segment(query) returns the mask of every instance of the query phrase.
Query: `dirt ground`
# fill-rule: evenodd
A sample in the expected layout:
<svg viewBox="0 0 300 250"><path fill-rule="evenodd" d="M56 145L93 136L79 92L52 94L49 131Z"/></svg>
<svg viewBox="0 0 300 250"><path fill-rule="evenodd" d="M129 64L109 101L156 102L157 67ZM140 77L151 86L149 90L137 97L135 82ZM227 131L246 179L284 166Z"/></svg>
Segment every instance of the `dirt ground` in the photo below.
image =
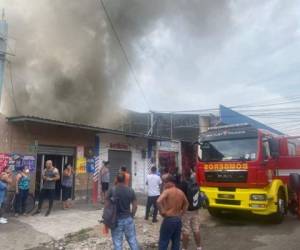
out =
<svg viewBox="0 0 300 250"><path fill-rule="evenodd" d="M78 207L69 211L55 210L48 218L43 215L23 217L19 218L9 218L9 223L5 225L0 225L0 250L21 250L25 249L36 250L99 250L112 249L112 244L110 234L106 235L102 234L102 226L97 222L100 217L101 211L90 207ZM221 219L216 219L211 217L206 210L201 210L200 214L201 220L201 229L203 249L216 250L230 249L231 250L246 250L250 249L259 250L294 250L299 249L300 243L300 221L291 216L287 216L282 224L278 225L271 224L258 217L250 217L243 215L227 215ZM158 249L157 248L161 218L159 223L154 224L150 221L145 221L143 218L145 208L140 206L135 222L138 239L141 249L150 250ZM192 240L189 250L196 249ZM129 249L125 242L124 249Z"/></svg>

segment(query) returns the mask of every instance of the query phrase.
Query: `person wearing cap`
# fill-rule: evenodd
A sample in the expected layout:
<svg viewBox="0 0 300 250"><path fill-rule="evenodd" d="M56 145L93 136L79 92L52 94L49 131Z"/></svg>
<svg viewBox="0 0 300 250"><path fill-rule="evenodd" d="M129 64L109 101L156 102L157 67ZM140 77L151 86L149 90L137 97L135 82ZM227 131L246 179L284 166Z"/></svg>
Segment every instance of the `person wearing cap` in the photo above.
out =
<svg viewBox="0 0 300 250"><path fill-rule="evenodd" d="M103 161L103 166L100 171L101 190L102 193L101 194L102 203L104 203L106 195L107 192L109 188L110 178L109 161Z"/></svg>
<svg viewBox="0 0 300 250"><path fill-rule="evenodd" d="M166 180L164 190L160 196L157 201L158 208L160 212L164 219L161 225L160 231L159 244L159 250L164 250L168 249L169 242L172 241L172 250L180 250L180 242L182 223L181 216L187 211L189 204L186 197L182 191L176 187L174 178L170 176Z"/></svg>

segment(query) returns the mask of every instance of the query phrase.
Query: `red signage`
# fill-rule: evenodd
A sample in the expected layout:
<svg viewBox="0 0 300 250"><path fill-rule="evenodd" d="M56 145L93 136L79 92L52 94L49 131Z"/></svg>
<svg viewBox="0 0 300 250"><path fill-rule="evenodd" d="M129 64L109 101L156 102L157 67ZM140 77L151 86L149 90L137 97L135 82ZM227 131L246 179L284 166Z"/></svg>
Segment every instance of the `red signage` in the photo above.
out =
<svg viewBox="0 0 300 250"><path fill-rule="evenodd" d="M10 158L8 154L6 154L0 153L0 173L2 173L5 168L8 167L9 160Z"/></svg>
<svg viewBox="0 0 300 250"><path fill-rule="evenodd" d="M110 148L113 149L127 150L129 149L129 145L128 144L116 143L110 143Z"/></svg>

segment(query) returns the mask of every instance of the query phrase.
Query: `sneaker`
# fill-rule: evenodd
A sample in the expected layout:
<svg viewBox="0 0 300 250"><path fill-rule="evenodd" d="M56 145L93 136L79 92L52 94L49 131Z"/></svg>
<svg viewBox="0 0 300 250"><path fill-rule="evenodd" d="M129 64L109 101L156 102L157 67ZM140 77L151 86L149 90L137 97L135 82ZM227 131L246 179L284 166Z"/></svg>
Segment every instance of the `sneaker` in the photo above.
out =
<svg viewBox="0 0 300 250"><path fill-rule="evenodd" d="M1 219L0 217L0 224L7 224L8 223L7 219L2 217Z"/></svg>
<svg viewBox="0 0 300 250"><path fill-rule="evenodd" d="M159 220L155 219L151 221L154 223L157 223L158 221Z"/></svg>
<svg viewBox="0 0 300 250"><path fill-rule="evenodd" d="M15 217L19 217L19 214L17 213L15 213Z"/></svg>

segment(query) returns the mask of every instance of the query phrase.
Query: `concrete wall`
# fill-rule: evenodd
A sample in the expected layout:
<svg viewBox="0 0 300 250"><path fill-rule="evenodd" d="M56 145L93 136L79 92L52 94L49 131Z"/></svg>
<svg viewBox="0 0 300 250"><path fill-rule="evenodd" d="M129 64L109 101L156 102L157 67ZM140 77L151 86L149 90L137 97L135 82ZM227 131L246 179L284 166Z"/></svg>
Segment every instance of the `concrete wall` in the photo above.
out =
<svg viewBox="0 0 300 250"><path fill-rule="evenodd" d="M32 123L20 123L16 124L8 123L4 116L0 114L0 153L16 153L21 154L36 155L34 144L38 143L39 145L75 147L80 145L87 147L95 147L95 139L96 133L91 131L81 130L83 129L69 128L60 126ZM92 178L87 175L89 174L77 174L75 181L75 189L81 198L82 194L85 196L88 178L90 180L89 187L92 188ZM35 173L32 173L31 191L34 191L35 185Z"/></svg>
<svg viewBox="0 0 300 250"><path fill-rule="evenodd" d="M145 192L145 178L147 166L147 160L142 158L142 152L143 150L147 151L147 139L142 138L138 138L128 137L120 135L100 134L100 160L102 161L108 159L108 152L110 149L114 150L111 147L111 144L124 144L128 145L128 149L132 154L132 160L131 164L132 172L132 188L137 192Z"/></svg>

